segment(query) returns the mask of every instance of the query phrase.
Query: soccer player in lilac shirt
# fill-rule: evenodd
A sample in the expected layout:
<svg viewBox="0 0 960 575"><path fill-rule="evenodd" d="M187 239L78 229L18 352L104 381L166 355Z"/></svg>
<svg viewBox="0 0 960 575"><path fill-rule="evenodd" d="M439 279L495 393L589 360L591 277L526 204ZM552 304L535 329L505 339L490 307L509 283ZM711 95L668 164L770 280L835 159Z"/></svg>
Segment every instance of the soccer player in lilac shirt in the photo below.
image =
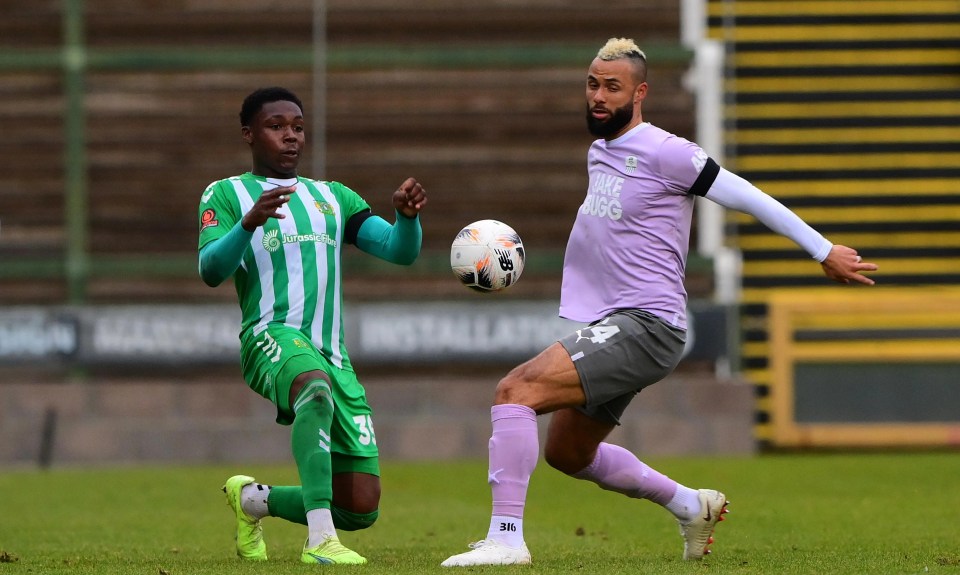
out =
<svg viewBox="0 0 960 575"><path fill-rule="evenodd" d="M587 160L589 186L569 238L564 261L560 316L590 325L574 332L508 373L497 385L492 415L488 478L494 506L486 538L470 545L471 551L450 557L441 564L448 567L531 563L531 556L523 537L523 514L528 484L539 455L536 415L553 413L543 453L548 464L572 477L596 483L601 488L661 505L677 519L684 544L683 559L696 561L708 553L714 527L727 511L727 497L718 490L689 488L647 466L632 453L605 440L637 392L667 376L678 365L684 346L686 329L684 276L695 197L701 196L732 209L750 214L775 231L789 238L820 263L827 277L840 283L874 284L863 272L876 271L877 265L863 261L853 248L833 244L780 203L745 180L719 166L699 146L643 121L640 107L647 93L646 57L631 39L612 38L601 48L589 67L586 84L588 130L598 138L590 147Z"/></svg>

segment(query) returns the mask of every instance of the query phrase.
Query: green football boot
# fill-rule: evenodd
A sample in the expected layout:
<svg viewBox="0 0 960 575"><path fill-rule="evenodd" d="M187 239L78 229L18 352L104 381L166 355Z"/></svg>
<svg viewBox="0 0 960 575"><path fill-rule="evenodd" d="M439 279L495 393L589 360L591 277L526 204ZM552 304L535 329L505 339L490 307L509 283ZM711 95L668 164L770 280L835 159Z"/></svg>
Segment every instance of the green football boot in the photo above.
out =
<svg viewBox="0 0 960 575"><path fill-rule="evenodd" d="M301 562L311 564L347 564L358 565L367 563L366 559L357 553L349 549L342 544L336 536L330 536L318 545L308 549L306 541L301 556Z"/></svg>

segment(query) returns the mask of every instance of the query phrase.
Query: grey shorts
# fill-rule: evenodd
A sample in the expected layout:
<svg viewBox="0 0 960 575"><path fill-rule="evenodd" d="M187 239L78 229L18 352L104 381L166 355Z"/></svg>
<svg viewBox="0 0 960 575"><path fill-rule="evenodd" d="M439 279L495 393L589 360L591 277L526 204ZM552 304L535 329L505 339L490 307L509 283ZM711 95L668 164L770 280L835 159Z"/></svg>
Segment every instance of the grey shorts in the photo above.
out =
<svg viewBox="0 0 960 575"><path fill-rule="evenodd" d="M594 419L616 424L635 395L644 388L665 378L680 362L686 339L686 332L668 324L653 314L639 310L621 310L608 316L559 340L572 359L579 375L587 402L578 410Z"/></svg>

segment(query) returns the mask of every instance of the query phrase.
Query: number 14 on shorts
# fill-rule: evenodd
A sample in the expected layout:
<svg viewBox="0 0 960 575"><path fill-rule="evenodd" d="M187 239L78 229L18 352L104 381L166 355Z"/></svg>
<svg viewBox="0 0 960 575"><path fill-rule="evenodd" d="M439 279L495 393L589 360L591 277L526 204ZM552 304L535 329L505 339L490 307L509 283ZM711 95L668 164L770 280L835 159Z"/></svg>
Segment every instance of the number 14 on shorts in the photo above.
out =
<svg viewBox="0 0 960 575"><path fill-rule="evenodd" d="M615 325L607 325L599 324L592 327L577 330L577 343L582 339L587 339L596 345L601 345L616 334L620 332L620 328Z"/></svg>

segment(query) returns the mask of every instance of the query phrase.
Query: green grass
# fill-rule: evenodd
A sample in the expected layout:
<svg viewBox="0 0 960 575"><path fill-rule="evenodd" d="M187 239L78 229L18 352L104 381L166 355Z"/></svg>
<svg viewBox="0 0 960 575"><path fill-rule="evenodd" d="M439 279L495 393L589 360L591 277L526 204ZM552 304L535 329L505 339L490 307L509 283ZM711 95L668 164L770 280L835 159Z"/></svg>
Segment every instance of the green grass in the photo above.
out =
<svg viewBox="0 0 960 575"><path fill-rule="evenodd" d="M960 575L960 452L929 453L776 455L748 458L669 458L648 461L660 470L693 487L714 487L724 490L731 500L729 519L718 526L713 554L700 563L684 563L680 558L682 544L670 515L652 503L632 500L568 478L540 463L531 485L525 520L527 542L536 563L530 567L457 569L466 573L584 574L867 574L927 573ZM310 568L297 562L306 529L275 519L264 520L271 559L267 564L245 564L233 557L231 515L218 488L228 475L243 471L275 485L296 481L292 467L179 467L0 472L0 574L199 574L222 575L306 573ZM380 521L367 531L340 534L343 541L369 558L368 566L323 568L377 574L451 573L437 564L485 534L490 508L484 462L404 463L383 461L383 495Z"/></svg>

